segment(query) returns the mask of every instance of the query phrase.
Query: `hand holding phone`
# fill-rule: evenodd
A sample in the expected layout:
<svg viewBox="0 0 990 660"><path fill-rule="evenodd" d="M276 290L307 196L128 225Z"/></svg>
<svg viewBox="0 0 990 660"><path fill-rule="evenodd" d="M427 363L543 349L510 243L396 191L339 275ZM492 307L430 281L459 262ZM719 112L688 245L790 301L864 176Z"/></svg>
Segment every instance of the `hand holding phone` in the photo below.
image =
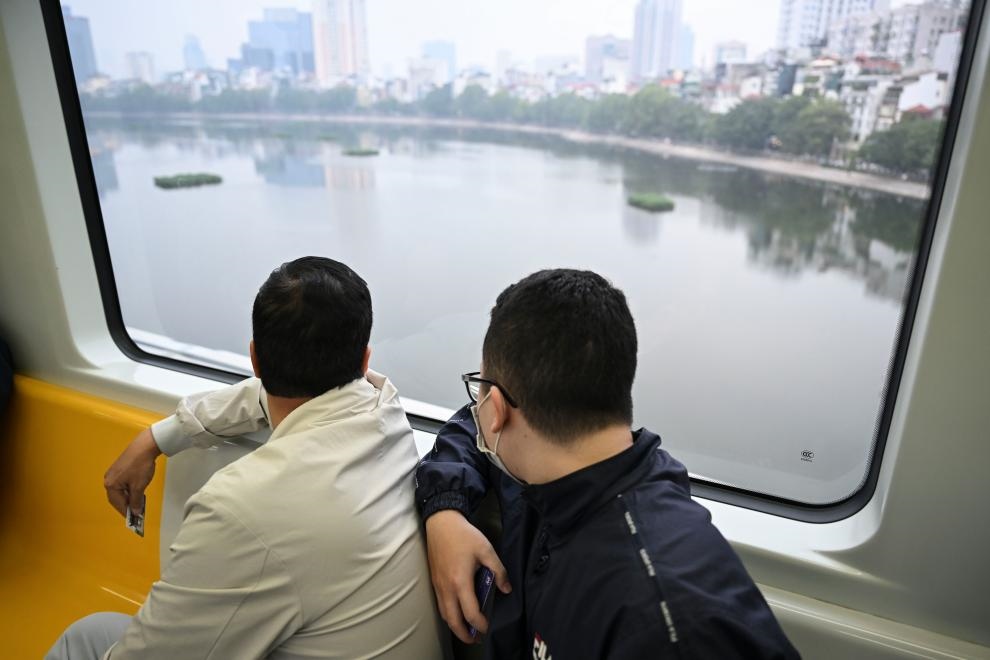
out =
<svg viewBox="0 0 990 660"><path fill-rule="evenodd" d="M144 537L144 514L145 498L142 496L142 508L140 512L133 512L128 505L125 511L125 520L127 528L133 531L140 537Z"/></svg>
<svg viewBox="0 0 990 660"><path fill-rule="evenodd" d="M474 580L475 584L475 592L479 606L479 610L483 613L491 593L494 582L494 574L487 566L482 566L476 571ZM469 633L472 637L476 637L478 632L474 626L469 626Z"/></svg>

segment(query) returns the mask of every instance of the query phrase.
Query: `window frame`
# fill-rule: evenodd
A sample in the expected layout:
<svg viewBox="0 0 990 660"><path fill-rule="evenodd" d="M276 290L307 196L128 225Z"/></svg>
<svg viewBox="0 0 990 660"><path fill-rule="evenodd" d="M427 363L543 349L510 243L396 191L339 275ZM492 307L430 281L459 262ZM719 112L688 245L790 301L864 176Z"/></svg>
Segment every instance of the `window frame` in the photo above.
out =
<svg viewBox="0 0 990 660"><path fill-rule="evenodd" d="M887 378L864 477L858 489L843 499L829 504L815 505L747 490L691 475L692 496L801 522L824 524L847 519L863 509L872 499L876 491L907 355L915 325L921 293L928 265L977 46L988 0L971 0L954 87L930 184L931 188L918 241L914 267L904 298L904 306L888 368ZM144 351L130 336L124 324L92 162L60 4L59 0L39 0L60 103L107 327L110 337L125 356L136 362L229 384L243 379L247 374L193 363ZM410 413L406 414L415 430L436 434L446 421L425 415Z"/></svg>

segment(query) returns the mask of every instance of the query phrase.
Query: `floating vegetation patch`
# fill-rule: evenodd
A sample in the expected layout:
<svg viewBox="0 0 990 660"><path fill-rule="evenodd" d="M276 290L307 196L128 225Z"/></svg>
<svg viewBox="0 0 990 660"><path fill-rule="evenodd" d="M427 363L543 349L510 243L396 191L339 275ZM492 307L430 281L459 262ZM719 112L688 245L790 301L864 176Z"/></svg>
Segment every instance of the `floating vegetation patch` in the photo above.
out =
<svg viewBox="0 0 990 660"><path fill-rule="evenodd" d="M367 148L351 148L343 150L343 154L347 156L366 157L379 155L379 150Z"/></svg>
<svg viewBox="0 0 990 660"><path fill-rule="evenodd" d="M634 193L628 197L628 204L634 207L646 210L652 212L663 212L673 210L675 206L674 202L668 197L662 194L654 193Z"/></svg>
<svg viewBox="0 0 990 660"><path fill-rule="evenodd" d="M206 173L182 173L171 176L164 176L154 177L154 183L157 187L165 189L171 189L193 187L207 185L214 185L222 183L222 179L219 175Z"/></svg>

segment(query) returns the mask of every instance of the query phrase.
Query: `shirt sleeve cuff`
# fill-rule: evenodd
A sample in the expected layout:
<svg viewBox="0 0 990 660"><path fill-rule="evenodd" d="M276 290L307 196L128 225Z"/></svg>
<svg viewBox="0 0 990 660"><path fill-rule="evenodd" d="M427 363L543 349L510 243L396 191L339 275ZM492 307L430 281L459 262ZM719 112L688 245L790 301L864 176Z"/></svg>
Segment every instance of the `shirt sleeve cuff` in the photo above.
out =
<svg viewBox="0 0 990 660"><path fill-rule="evenodd" d="M453 491L448 491L437 494L424 501L420 507L421 519L424 521L438 511L451 509L456 510L466 517L469 517L469 507L467 497L460 493Z"/></svg>
<svg viewBox="0 0 990 660"><path fill-rule="evenodd" d="M176 415L173 415L151 425L151 431L153 438L161 451L167 456L172 456L192 446L191 439L184 434Z"/></svg>

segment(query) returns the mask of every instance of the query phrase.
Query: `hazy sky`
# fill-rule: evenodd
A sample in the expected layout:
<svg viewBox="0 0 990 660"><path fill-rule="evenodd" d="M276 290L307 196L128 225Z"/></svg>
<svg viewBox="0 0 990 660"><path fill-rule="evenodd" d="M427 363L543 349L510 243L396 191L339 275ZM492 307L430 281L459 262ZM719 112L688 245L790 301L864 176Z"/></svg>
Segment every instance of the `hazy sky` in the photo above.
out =
<svg viewBox="0 0 990 660"><path fill-rule="evenodd" d="M418 56L422 42L441 38L456 43L458 68L475 63L493 69L498 49L508 49L516 61L527 62L544 55L574 55L582 58L586 36L606 33L632 38L635 0L367 0L370 57L375 74L405 74L407 59ZM228 57L236 57L247 36L247 20L260 19L264 7L292 7L310 12L312 0L71 0L64 3L74 14L89 17L99 69L116 77L126 76L124 52L149 50L153 55L157 74L182 68L182 47L185 34L198 36L210 65L223 68ZM683 19L695 31L695 64L710 63L715 42L739 39L748 44L751 57L774 46L779 0L683 0Z"/></svg>

